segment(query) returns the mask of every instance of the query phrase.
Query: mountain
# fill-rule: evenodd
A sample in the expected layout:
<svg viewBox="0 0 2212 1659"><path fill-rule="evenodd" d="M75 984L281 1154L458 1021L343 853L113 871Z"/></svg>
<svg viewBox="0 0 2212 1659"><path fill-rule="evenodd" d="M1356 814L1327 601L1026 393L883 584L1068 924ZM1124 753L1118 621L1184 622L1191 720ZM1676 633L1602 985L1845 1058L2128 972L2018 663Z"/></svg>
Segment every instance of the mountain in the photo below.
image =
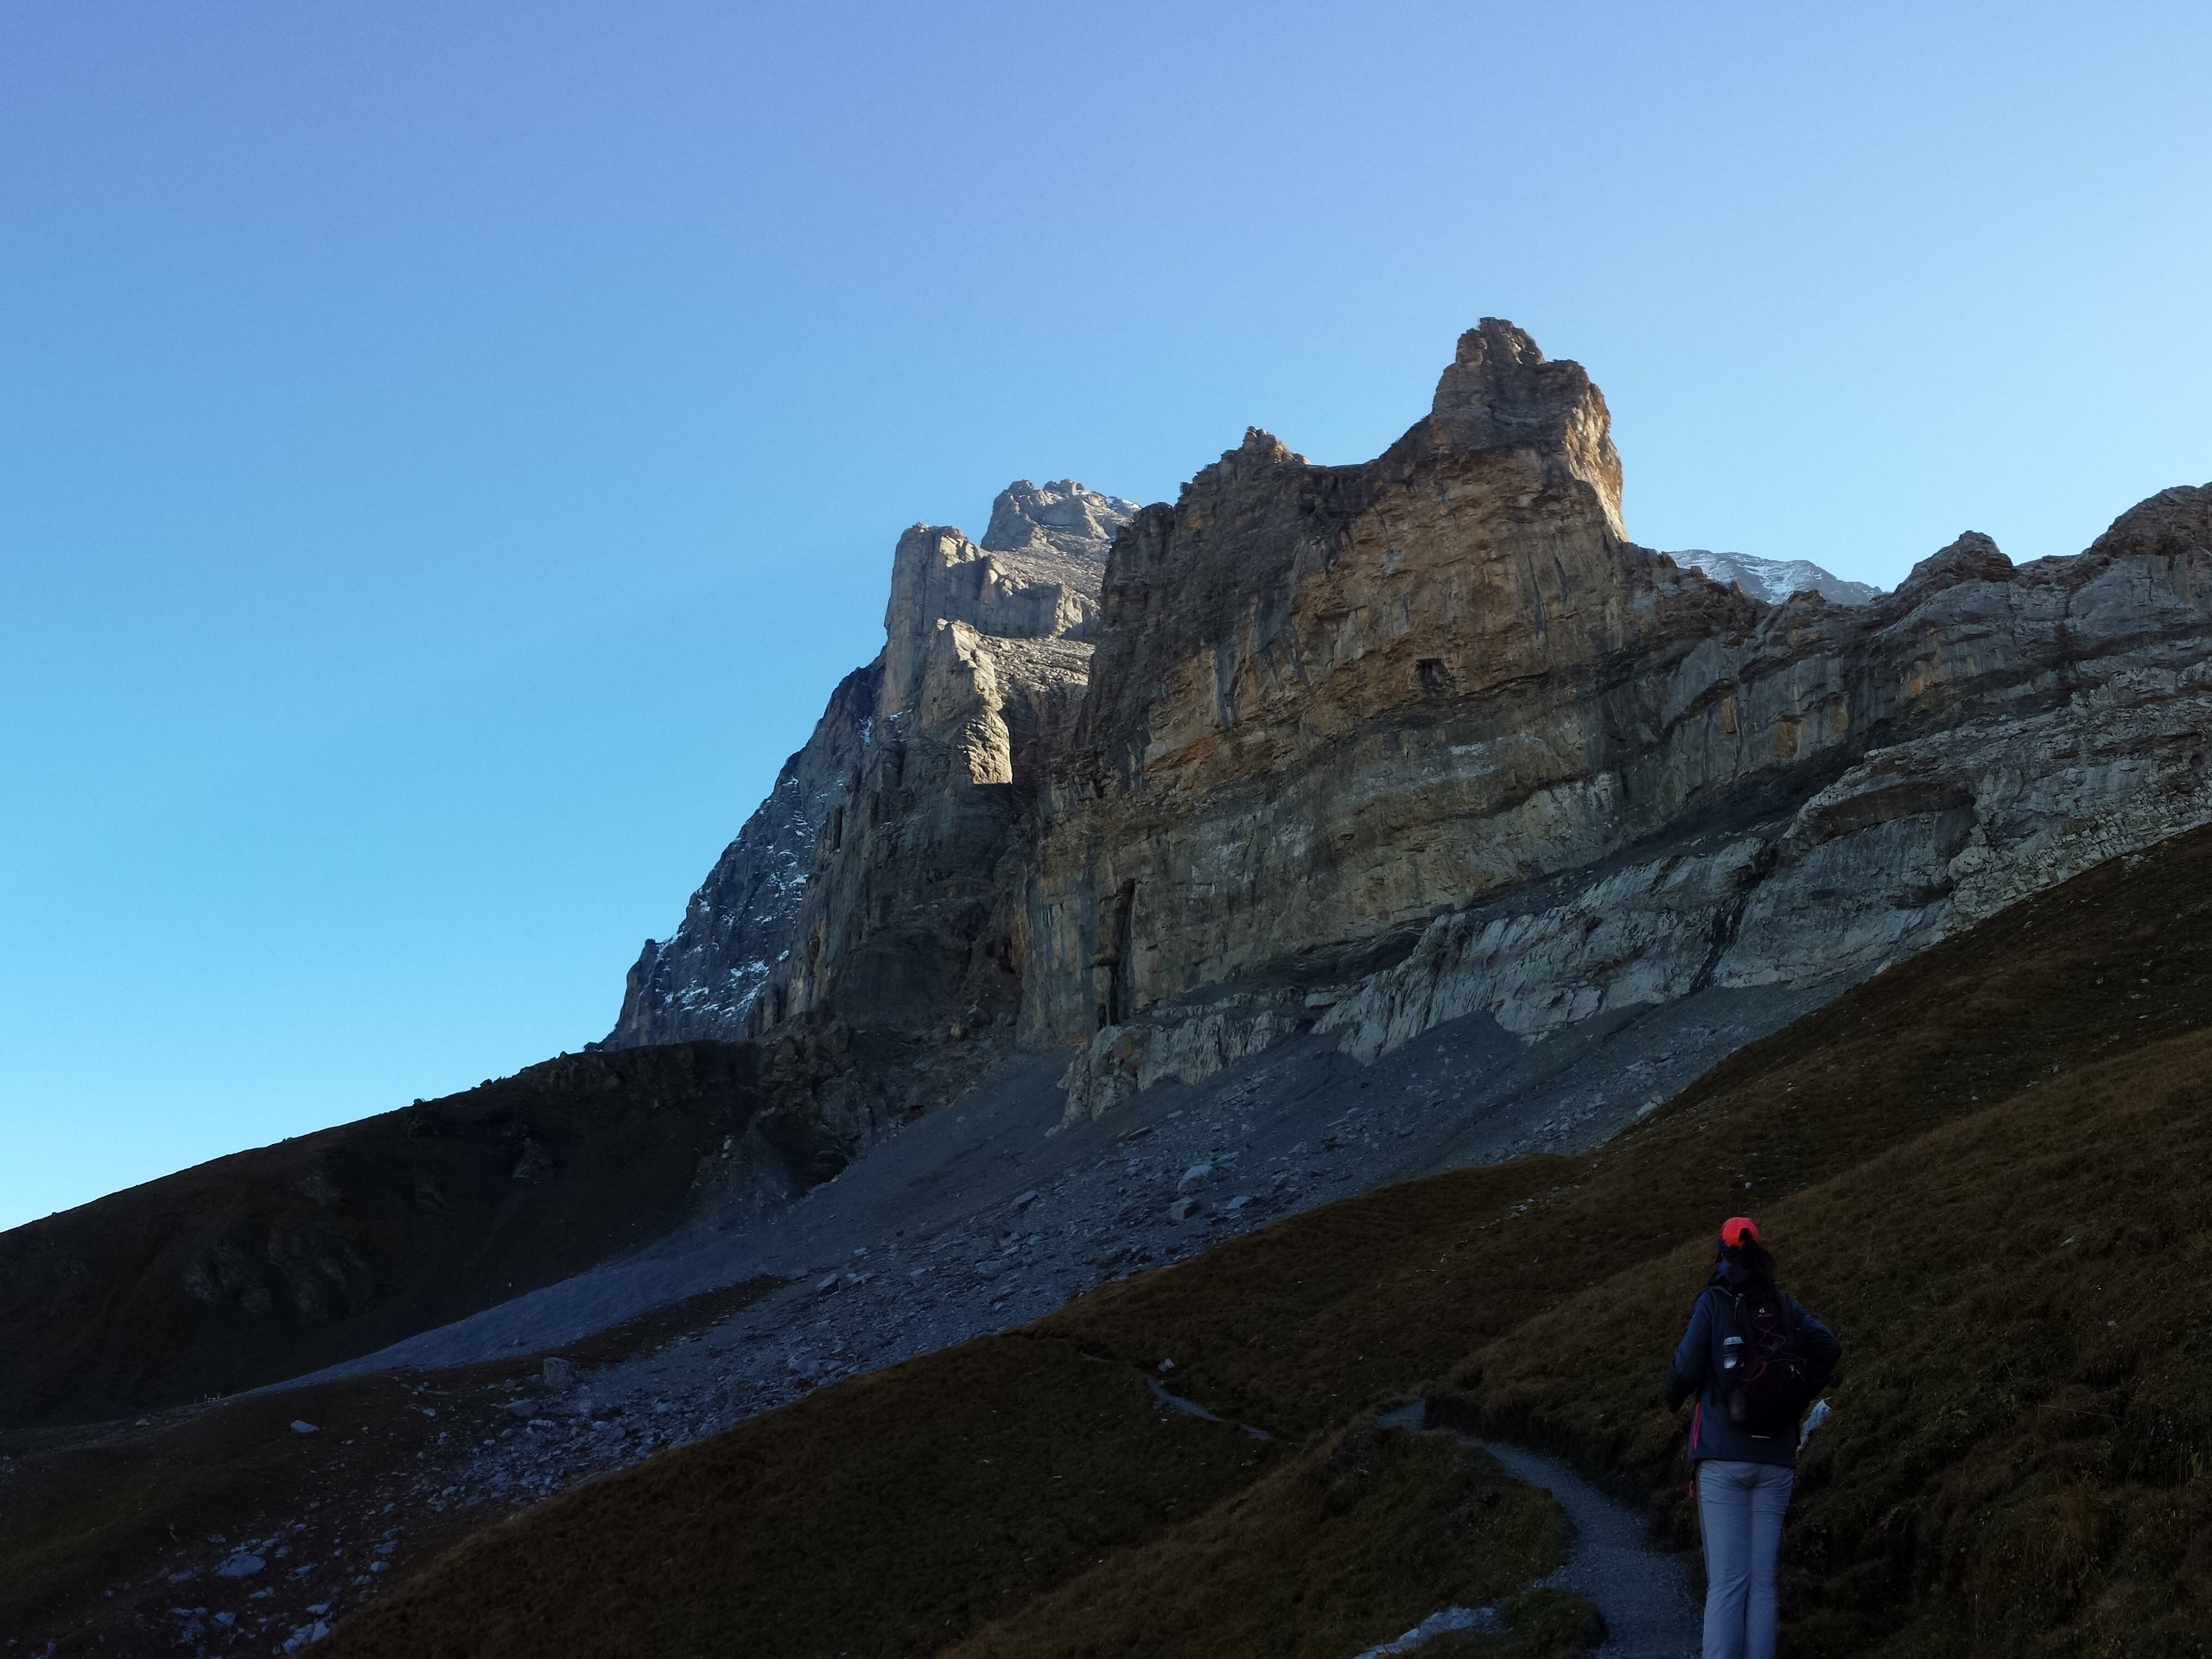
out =
<svg viewBox="0 0 2212 1659"><path fill-rule="evenodd" d="M1669 555L1678 564L1696 569L1717 582L1733 584L1753 597L1777 605L1796 593L1815 593L1833 604L1851 605L1867 603L1883 591L1873 585L1840 579L1808 560L1779 560L1698 549L1676 551Z"/></svg>
<svg viewBox="0 0 2212 1659"><path fill-rule="evenodd" d="M2084 555L2017 568L1974 531L1925 559L1895 592L1835 604L1815 586L1770 603L1740 580L1781 569L1738 559L1729 583L1627 538L1605 401L1586 373L1495 318L1463 335L1426 416L1374 462L1322 467L1255 429L1166 503L1141 510L1055 486L1086 512L1061 565L993 575L998 556L946 531L910 531L896 551L884 655L845 687L788 775L808 806L785 810L776 928L694 969L686 933L639 963L616 1035L680 1030L688 1007L728 1020L741 956L747 1033L770 1042L850 1027L908 1046L918 1068L970 1077L1008 1046L1077 1049L1065 1082L1070 1116L1092 1116L1162 1078L1194 1081L1310 1029L1370 1059L1440 1023L1481 1014L1528 1042L1596 1016L1720 987L1847 985L2072 873L2212 818L2205 755L2212 493L2172 489L2128 512ZM740 887L719 870L691 906L705 940ZM855 1149L921 1099L845 1121ZM1010 492L1001 540L1050 538Z"/></svg>
<svg viewBox="0 0 2212 1659"><path fill-rule="evenodd" d="M1548 1145L1602 1139L1735 1045L2050 886L2212 820L2212 490L2172 488L2126 512L2082 555L2017 567L1970 531L1865 605L1800 592L1775 605L1627 539L1604 397L1585 372L1495 319L1462 336L1427 414L1374 462L1320 467L1255 430L1166 503L1141 508L1067 480L1004 492L982 539L918 525L898 540L881 653L848 679L665 942L646 947L607 1046L435 1106L452 1135L424 1140L404 1113L208 1165L0 1236L1 1421L52 1421L231 1389L362 1355L693 1223L749 1226L918 1118L963 1099L1011 1102L1043 1073L1063 1123L1096 1121L1149 1088L1205 1085L1267 1056L1314 1084L1302 1112L1429 1033L1515 1086ZM1510 1137L1449 1146L1446 1124L1424 1157L1501 1156ZM448 1207L425 1209L410 1184L426 1170ZM683 1080L715 1046L715 1089ZM1576 1077L1577 1103L1535 1104Z"/></svg>
<svg viewBox="0 0 2212 1659"><path fill-rule="evenodd" d="M607 1648L987 1654L1357 1651L1461 1599L1503 1597L1558 1559L1564 1523L1460 1433L1558 1450L1688 1541L1655 1372L1725 1212L1756 1205L1796 1285L1840 1318L1853 1357L1800 1484L1784 1590L1794 1652L2192 1652L2208 1600L2190 1532L2212 1415L2190 1346L2204 1307L2205 918L2212 913L2212 488L2174 487L2128 509L2082 555L2019 566L1969 531L1863 604L1759 594L1629 539L1604 398L1585 372L1493 319L1462 337L1427 413L1373 462L1319 467L1256 429L1166 502L1140 509L1068 482L1006 493L982 540L918 526L895 549L883 652L850 677L666 942L646 947L607 1045L453 1098L210 1164L0 1236L0 1624L109 1652L161 1652L235 1629L371 1654ZM650 1313L652 1353L539 1367L531 1354ZM357 1371L277 1398L186 1402L343 1360ZM1584 1644L1567 1618L1547 1643L1468 1632L1466 1651L1563 1654ZM238 1540L301 1557L248 1592ZM310 1400L345 1432L300 1438L289 1402ZM161 1422L72 1424L167 1402Z"/></svg>

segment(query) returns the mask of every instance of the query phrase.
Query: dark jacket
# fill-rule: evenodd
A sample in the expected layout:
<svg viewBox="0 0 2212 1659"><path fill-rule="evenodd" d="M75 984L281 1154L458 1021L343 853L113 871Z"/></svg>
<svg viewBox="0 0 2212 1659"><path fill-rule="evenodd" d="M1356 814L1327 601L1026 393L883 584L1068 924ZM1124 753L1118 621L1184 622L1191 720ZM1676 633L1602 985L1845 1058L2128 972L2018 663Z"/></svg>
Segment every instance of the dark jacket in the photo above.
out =
<svg viewBox="0 0 2212 1659"><path fill-rule="evenodd" d="M1694 1305L1687 1329L1664 1377L1663 1387L1669 1409L1676 1410L1687 1398L1696 1396L1687 1455L1692 1463L1706 1459L1794 1466L1796 1452L1796 1433L1770 1437L1755 1436L1729 1421L1721 1389L1722 1341L1736 1332L1735 1298L1743 1287L1742 1272L1720 1264ZM1828 1329L1784 1292L1783 1299L1803 1329L1815 1368L1815 1392L1827 1384L1840 1357L1840 1344Z"/></svg>

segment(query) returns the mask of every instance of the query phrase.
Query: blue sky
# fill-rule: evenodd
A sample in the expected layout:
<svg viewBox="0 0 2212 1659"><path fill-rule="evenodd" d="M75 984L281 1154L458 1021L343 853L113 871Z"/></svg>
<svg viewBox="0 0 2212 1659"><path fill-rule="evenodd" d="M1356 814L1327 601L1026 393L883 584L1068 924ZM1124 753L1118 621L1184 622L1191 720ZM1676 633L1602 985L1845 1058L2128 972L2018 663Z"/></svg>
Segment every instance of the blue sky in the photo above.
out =
<svg viewBox="0 0 2212 1659"><path fill-rule="evenodd" d="M1668 7L355 4L114 5L79 0L0 10L0 1227L229 1150L457 1089L603 1034L640 940L664 931L843 673L877 648L891 543L918 518L979 528L1005 481L1064 476L1154 500L1257 423L1319 461L1368 458L1419 416L1459 329L1499 314L1591 369L1611 402L1637 539L1801 557L1885 585L1965 527L1989 531L2016 559L2075 551L2142 494L2212 476L2212 141L2202 91L2212 29L2202 7Z"/></svg>

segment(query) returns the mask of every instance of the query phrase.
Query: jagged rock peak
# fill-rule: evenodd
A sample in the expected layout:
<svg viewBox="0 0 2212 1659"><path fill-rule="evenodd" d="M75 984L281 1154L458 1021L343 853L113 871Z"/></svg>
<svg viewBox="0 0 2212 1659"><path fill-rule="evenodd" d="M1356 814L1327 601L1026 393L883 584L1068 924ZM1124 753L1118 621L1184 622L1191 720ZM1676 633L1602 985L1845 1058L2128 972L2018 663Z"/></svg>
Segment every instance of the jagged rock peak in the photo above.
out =
<svg viewBox="0 0 2212 1659"><path fill-rule="evenodd" d="M1292 450L1281 439L1256 426L1249 426L1238 447L1224 452L1217 461L1199 470L1183 487L1182 497L1186 500L1195 494L1202 495L1249 480L1283 466L1304 467L1309 464L1305 456Z"/></svg>
<svg viewBox="0 0 2212 1659"><path fill-rule="evenodd" d="M1531 337L1508 321L1486 317L1459 337L1453 362L1443 372L1433 399L1428 428L1440 446L1456 449L1529 448L1563 453L1571 471L1596 490L1616 533L1620 534L1621 462L1610 436L1610 416L1602 395L1580 365L1568 360L1548 361Z"/></svg>
<svg viewBox="0 0 2212 1659"><path fill-rule="evenodd" d="M1501 319L1487 318L1459 337L1453 362L1443 371L1432 402L1432 416L1440 422L1496 429L1496 435L1480 439L1475 448L1535 441L1546 429L1554 429L1595 390L1581 365L1570 361L1549 362L1526 332Z"/></svg>
<svg viewBox="0 0 2212 1659"><path fill-rule="evenodd" d="M1016 480L995 499L988 527L978 545L985 551L1019 551L1040 542L1063 555L1103 562L1115 534L1139 509L1136 502L1096 492L1073 480L1065 479L1038 486L1027 480Z"/></svg>
<svg viewBox="0 0 2212 1659"><path fill-rule="evenodd" d="M884 714L910 708L919 691L919 667L933 631L942 623L963 623L986 635L1028 639L1086 638L1096 613L1107 550L1114 535L1137 510L1135 504L1065 479L1041 487L1020 480L997 496L983 543L978 546L956 528L917 524L903 534L894 551L890 596L887 604Z"/></svg>
<svg viewBox="0 0 2212 1659"><path fill-rule="evenodd" d="M2093 556L2150 555L2171 557L2212 548L2212 482L2201 486L2179 486L2163 490L2120 515L2087 551Z"/></svg>
<svg viewBox="0 0 2212 1659"><path fill-rule="evenodd" d="M2011 561L1986 533L1969 531L1916 566L1895 592L1899 598L1914 603L1941 589L1971 582L2010 582L2015 569Z"/></svg>

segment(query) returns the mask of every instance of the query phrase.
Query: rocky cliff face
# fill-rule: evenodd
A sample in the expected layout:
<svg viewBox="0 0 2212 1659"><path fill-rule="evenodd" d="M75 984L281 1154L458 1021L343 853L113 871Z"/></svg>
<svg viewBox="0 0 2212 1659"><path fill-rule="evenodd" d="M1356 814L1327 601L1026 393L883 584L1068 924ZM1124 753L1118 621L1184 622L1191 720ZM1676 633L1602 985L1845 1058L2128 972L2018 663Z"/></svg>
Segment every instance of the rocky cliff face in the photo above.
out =
<svg viewBox="0 0 2212 1659"><path fill-rule="evenodd" d="M1429 418L1367 467L1315 468L1257 433L1166 507L1147 508L1116 548L1105 584L1094 671L1069 759L1044 804L1030 880L1024 1033L1037 1044L1088 1040L1069 1077L1071 1111L1096 1111L1151 1080L1198 1077L1315 1023L1365 1058L1447 1020L1482 1012L1530 1040L1595 1014L1715 985L1808 984L1860 977L2041 886L2212 817L2203 753L2212 587L2212 497L2173 490L2127 514L2084 556L2015 569L1986 537L1969 534L1922 564L1896 594L1845 607L1808 592L1771 606L1624 540L1603 400L1573 365L1547 364L1517 330L1490 322L1464 340Z"/></svg>
<svg viewBox="0 0 2212 1659"><path fill-rule="evenodd" d="M884 655L823 748L838 772L755 839L788 853L772 922L693 957L685 933L639 965L661 1007L681 1007L700 976L747 964L746 1029L763 1039L836 1027L930 1036L948 1089L984 1027L1015 1021L1027 1045L1071 1046L1069 1111L1088 1115L1161 1077L1195 1080L1303 1030L1369 1059L1444 1021L1481 1014L1529 1041L1596 1014L1719 986L1808 985L1859 978L2056 880L2212 818L2202 733L2212 728L2212 493L2171 490L2126 514L2083 556L2015 569L1985 537L1964 535L1887 595L1748 559L1707 575L1627 540L1605 401L1579 365L1548 361L1523 333L1493 319L1463 337L1426 417L1372 463L1318 467L1256 430L1166 504L1139 511L1066 484L1002 495L983 543L918 527L897 549ZM895 1108L845 1110L856 1136Z"/></svg>
<svg viewBox="0 0 2212 1659"><path fill-rule="evenodd" d="M632 969L614 1028L601 1046L613 1048L701 1039L734 1040L742 1036L753 1004L776 968L788 955L821 827L842 803L880 696L881 662L855 671L840 683L806 745L785 763L768 797L752 815L692 897L678 930L665 944L648 939Z"/></svg>
<svg viewBox="0 0 2212 1659"><path fill-rule="evenodd" d="M1302 958L1311 971L1478 895L1592 861L1668 806L1624 799L1618 772L1659 733L1656 711L1640 708L1636 676L1666 672L1706 639L1751 629L1759 605L1626 543L1619 523L1619 471L1602 397L1577 365L1548 363L1520 331L1494 321L1465 336L1427 417L1375 463L1318 468L1260 432L1187 485L1176 505L1147 508L1116 549L1106 585L1097 656L1071 759L1048 804L1033 876L1025 1029L1034 1041L1071 1041L1164 999Z"/></svg>
<svg viewBox="0 0 2212 1659"><path fill-rule="evenodd" d="M1017 828L1065 738L1086 683L1093 627L1109 540L1136 505L1066 480L1041 488L1019 483L999 497L982 545L954 531L916 526L895 550L882 678L871 733L848 783L846 802L824 825L787 965L775 976L753 1023L763 1033L788 1020L836 1018L861 1026L911 1031L1011 1020L1020 991L1011 943L1019 887Z"/></svg>
<svg viewBox="0 0 2212 1659"><path fill-rule="evenodd" d="M1003 1006L1004 946L988 938L1006 838L1083 687L1107 546L1136 505L1065 480L1039 486L1022 480L997 497L981 544L949 528L914 525L896 547L883 653L839 685L815 731L692 899L681 927L666 944L649 941L632 970L608 1047L766 1033L807 1014L825 1014L841 987L848 1018L866 1026L931 1020L978 997Z"/></svg>

